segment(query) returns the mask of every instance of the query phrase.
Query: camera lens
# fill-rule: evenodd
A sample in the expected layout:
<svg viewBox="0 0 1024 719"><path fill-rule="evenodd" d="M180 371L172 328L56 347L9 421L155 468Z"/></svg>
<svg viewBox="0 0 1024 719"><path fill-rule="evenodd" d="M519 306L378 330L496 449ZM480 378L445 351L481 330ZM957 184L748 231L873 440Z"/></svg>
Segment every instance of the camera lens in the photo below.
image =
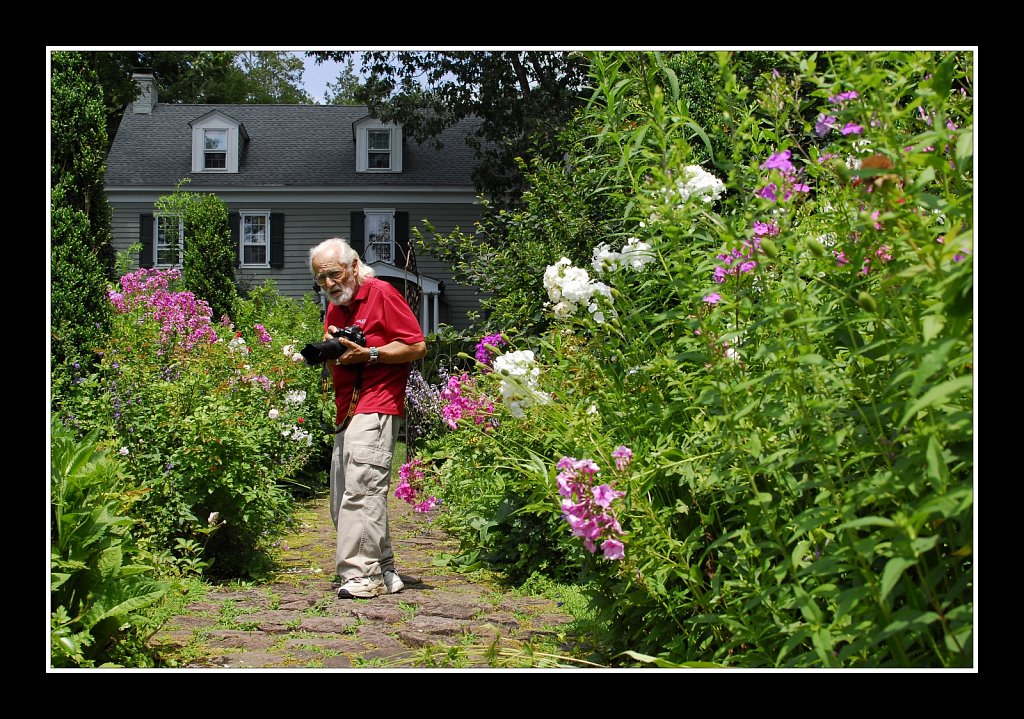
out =
<svg viewBox="0 0 1024 719"><path fill-rule="evenodd" d="M305 358L307 365L317 365L340 357L344 352L346 348L341 342L333 338L317 343L308 343L299 353Z"/></svg>

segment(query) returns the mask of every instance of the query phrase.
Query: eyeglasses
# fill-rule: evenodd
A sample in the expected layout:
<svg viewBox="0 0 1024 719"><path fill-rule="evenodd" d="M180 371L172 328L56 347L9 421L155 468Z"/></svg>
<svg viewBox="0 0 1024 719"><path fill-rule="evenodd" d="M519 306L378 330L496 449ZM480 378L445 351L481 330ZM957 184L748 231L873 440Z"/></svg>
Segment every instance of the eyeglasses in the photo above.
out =
<svg viewBox="0 0 1024 719"><path fill-rule="evenodd" d="M337 270L325 272L321 272L313 277L317 285L324 286L329 279L336 283L340 282L346 276L346 271L342 269L343 270Z"/></svg>

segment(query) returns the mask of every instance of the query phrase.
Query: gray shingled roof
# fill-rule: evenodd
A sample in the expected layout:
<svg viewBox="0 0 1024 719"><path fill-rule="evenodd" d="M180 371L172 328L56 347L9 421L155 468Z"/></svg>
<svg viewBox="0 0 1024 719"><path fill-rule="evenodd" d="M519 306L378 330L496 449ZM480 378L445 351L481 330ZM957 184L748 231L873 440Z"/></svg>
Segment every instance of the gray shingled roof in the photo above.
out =
<svg viewBox="0 0 1024 719"><path fill-rule="evenodd" d="M209 186L282 187L417 185L472 186L473 150L465 144L465 138L478 124L471 119L445 131L441 138L445 148L437 152L429 142L422 146L405 137L403 148L403 172L392 174L355 172L355 147L352 124L368 116L366 106L272 105L211 105L158 103L151 114L134 114L127 108L107 159L106 186L175 186L182 178L191 177L190 188ZM242 123L250 138L243 153L238 174L191 173L191 122L216 109Z"/></svg>

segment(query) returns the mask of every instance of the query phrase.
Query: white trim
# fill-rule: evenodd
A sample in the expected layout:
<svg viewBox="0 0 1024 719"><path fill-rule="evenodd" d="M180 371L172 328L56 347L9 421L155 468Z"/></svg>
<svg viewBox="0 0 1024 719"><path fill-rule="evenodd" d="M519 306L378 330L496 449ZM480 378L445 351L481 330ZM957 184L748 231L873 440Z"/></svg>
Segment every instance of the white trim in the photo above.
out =
<svg viewBox="0 0 1024 719"><path fill-rule="evenodd" d="M353 205L364 206L376 202L387 202L396 206L415 204L451 204L480 205L480 199L474 189L465 187L447 188L434 186L412 189L407 186L365 188L360 187L278 188L273 189L230 186L199 186L191 185L188 190L215 193L225 202L242 201L255 205L269 205L283 202L298 203L329 203L333 205ZM153 203L162 196L173 192L175 187L124 186L120 187L107 187L107 201Z"/></svg>
<svg viewBox="0 0 1024 719"><path fill-rule="evenodd" d="M240 269L247 269L258 268L265 269L271 267L270 261L271 245L271 210L250 210L244 209L239 211L239 230L238 245L239 255L238 260ZM246 217L254 217L256 216L264 217L266 221L265 226L266 241L265 239L266 259L266 263L246 263L244 259L245 255L244 229ZM250 243L251 246L259 246L254 243Z"/></svg>

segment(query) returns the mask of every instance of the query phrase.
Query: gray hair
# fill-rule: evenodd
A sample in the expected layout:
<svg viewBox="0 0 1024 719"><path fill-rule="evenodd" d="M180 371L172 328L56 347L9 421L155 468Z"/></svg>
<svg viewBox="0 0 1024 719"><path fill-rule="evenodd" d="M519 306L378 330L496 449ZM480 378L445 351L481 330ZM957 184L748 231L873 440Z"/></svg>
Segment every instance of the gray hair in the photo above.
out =
<svg viewBox="0 0 1024 719"><path fill-rule="evenodd" d="M335 260L340 264L346 266L350 265L354 260L358 262L356 272L356 279L360 284L365 278L375 276L375 272L372 267L363 263L358 254L344 238L334 237L324 241L310 249L308 259L310 272L314 274L313 261L316 256L326 255Z"/></svg>

